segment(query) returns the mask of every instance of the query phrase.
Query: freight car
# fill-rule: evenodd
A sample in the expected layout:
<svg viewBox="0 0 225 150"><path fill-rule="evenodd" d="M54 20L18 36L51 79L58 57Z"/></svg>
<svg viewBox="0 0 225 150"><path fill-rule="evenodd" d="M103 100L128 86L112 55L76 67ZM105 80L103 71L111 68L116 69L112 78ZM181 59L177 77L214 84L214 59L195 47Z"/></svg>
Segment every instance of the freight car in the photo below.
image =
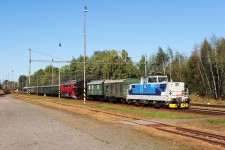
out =
<svg viewBox="0 0 225 150"><path fill-rule="evenodd" d="M156 107L180 108L188 108L190 102L188 89L185 89L184 84L183 82L168 82L168 80L167 76L157 75L151 75L147 76L141 77L140 83L136 84L132 84L130 85L129 92L127 96L126 101L128 104L143 105L148 105Z"/></svg>

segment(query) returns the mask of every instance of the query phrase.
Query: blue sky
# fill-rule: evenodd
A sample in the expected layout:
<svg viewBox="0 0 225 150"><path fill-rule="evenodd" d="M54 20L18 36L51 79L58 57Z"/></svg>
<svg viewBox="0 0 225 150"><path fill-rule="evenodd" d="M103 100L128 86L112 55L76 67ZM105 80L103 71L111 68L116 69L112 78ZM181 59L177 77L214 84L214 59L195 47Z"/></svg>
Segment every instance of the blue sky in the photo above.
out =
<svg viewBox="0 0 225 150"><path fill-rule="evenodd" d="M84 15L83 11L85 4L88 9L86 16L87 22L86 26L87 32L87 55L91 56L95 50L109 50L114 49L120 51L124 49L128 52L133 61L139 61L141 55L146 54L149 56L156 53L160 45L165 51L168 47L185 55L190 56L194 46L201 43L205 38L209 39L214 34L218 37L225 37L225 0L158 0L156 1L148 0L71 0L0 0L0 48L1 64L0 81L7 79L17 81L19 75L28 75L28 49L32 48L32 60L49 60L53 59L70 60L74 57L76 58L83 54L84 41L83 37L84 29ZM41 68L45 68L50 63L32 62L31 74ZM55 64L56 68L66 64ZM59 42L63 43L61 47L57 46Z"/></svg>

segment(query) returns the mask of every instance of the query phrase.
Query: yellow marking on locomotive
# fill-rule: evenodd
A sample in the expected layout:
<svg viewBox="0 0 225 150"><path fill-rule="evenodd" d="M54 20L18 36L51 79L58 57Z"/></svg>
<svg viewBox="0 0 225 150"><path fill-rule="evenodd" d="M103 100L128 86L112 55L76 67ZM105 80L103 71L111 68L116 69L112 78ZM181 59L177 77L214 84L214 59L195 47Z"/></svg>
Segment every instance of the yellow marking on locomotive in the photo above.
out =
<svg viewBox="0 0 225 150"><path fill-rule="evenodd" d="M187 103L182 103L181 102L180 107L178 107L178 104L169 104L169 108L184 108L188 108L189 104Z"/></svg>

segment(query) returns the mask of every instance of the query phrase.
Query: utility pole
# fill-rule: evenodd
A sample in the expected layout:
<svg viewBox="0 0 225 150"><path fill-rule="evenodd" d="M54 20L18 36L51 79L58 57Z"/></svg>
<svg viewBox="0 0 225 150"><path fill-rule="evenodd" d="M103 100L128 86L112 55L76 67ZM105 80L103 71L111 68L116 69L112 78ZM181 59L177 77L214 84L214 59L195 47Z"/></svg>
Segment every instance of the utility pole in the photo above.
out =
<svg viewBox="0 0 225 150"><path fill-rule="evenodd" d="M84 103L85 105L86 97L86 12L88 11L86 5L84 8Z"/></svg>
<svg viewBox="0 0 225 150"><path fill-rule="evenodd" d="M39 87L38 79L39 77L37 73L37 93L36 94L38 95L39 88L38 85Z"/></svg>
<svg viewBox="0 0 225 150"><path fill-rule="evenodd" d="M29 76L28 85L28 89L29 99L30 97L30 92L31 88L30 86L31 78L30 80L31 68L31 49L27 49L29 50Z"/></svg>
<svg viewBox="0 0 225 150"><path fill-rule="evenodd" d="M59 84L58 94L58 98L62 97L61 96L60 93L61 95L60 83L61 85L60 81L61 83L60 78L60 65L59 67L59 79L57 80L59 80L58 84ZM59 47L61 47L61 43L59 43Z"/></svg>
<svg viewBox="0 0 225 150"><path fill-rule="evenodd" d="M61 94L60 87L60 81L61 83L60 78L60 66L59 69L59 84L58 82L59 86L58 93L58 98L60 98L61 97L60 92Z"/></svg>
<svg viewBox="0 0 225 150"><path fill-rule="evenodd" d="M52 86L53 84L53 63L51 64L52 72ZM52 58L52 63L54 61Z"/></svg>
<svg viewBox="0 0 225 150"><path fill-rule="evenodd" d="M172 63L172 60L170 60L170 82L172 82L172 77L171 72L172 74L171 70L172 72L172 65L171 67Z"/></svg>
<svg viewBox="0 0 225 150"><path fill-rule="evenodd" d="M145 77L147 74L147 57L146 59L147 55L146 53L145 56Z"/></svg>
<svg viewBox="0 0 225 150"><path fill-rule="evenodd" d="M12 72L12 78L11 89L13 92L13 69Z"/></svg>

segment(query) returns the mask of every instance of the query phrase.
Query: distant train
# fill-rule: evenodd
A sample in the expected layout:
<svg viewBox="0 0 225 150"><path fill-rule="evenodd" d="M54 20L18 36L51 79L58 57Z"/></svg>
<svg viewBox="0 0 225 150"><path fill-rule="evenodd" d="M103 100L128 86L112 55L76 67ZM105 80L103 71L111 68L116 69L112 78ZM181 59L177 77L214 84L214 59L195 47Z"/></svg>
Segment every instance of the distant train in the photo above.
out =
<svg viewBox="0 0 225 150"><path fill-rule="evenodd" d="M138 106L140 105L157 107L178 108L188 108L190 101L188 89L185 89L183 82L169 82L167 76L157 75L148 75L150 76L145 76L140 79L132 79L110 80L98 80L92 81L87 83L87 99L99 100L104 101L119 102L137 105ZM30 93L33 94L54 96L58 96L60 91L61 97L65 97L78 99L83 98L83 81L78 82L76 81L69 81L71 82L66 82L60 85L56 85L46 86L38 86L30 87ZM23 90L27 92L27 86Z"/></svg>
<svg viewBox="0 0 225 150"><path fill-rule="evenodd" d="M34 86L30 87L30 94L42 95L47 96L58 96L60 92L60 96L63 97L68 98L72 98L76 99L80 97L83 93L84 92L81 92L83 88L80 86L80 82L74 81L68 81L70 82L65 82L60 85L60 88L59 85L55 85L39 86ZM29 92L29 87L24 87L23 89L23 93L28 94Z"/></svg>

